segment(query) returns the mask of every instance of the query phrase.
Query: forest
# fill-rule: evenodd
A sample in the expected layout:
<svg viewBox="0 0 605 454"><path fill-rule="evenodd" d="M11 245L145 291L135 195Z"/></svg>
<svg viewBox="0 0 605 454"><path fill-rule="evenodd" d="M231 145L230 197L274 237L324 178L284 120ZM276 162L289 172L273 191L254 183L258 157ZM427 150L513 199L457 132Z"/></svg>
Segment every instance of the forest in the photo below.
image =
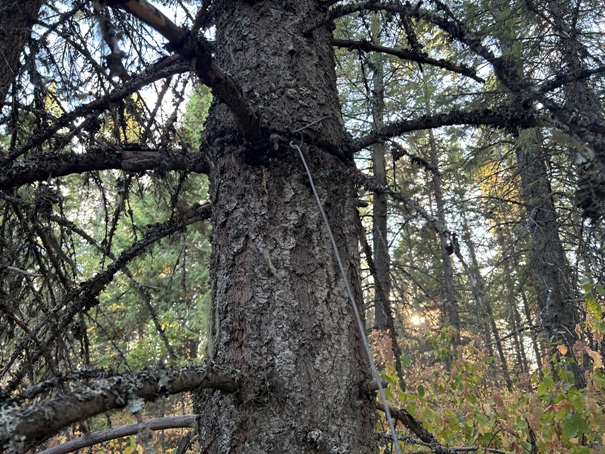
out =
<svg viewBox="0 0 605 454"><path fill-rule="evenodd" d="M0 0L0 452L13 453L376 453L603 453L605 446L605 9L599 0Z"/></svg>

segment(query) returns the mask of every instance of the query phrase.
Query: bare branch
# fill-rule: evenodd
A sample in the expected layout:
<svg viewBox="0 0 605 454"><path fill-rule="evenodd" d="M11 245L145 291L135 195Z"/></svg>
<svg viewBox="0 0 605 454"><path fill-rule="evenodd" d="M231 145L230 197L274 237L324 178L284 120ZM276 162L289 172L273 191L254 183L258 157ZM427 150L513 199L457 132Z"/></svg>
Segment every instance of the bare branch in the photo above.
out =
<svg viewBox="0 0 605 454"><path fill-rule="evenodd" d="M476 126L487 125L504 128L527 127L540 126L544 122L531 112L524 110L521 106L513 105L501 106L497 111L490 109L482 109L470 111L453 110L447 113L443 113L430 116L423 116L417 119L396 121L353 141L349 145L350 152L355 153L375 143L413 131L436 128L444 126L463 125L472 125Z"/></svg>
<svg viewBox="0 0 605 454"><path fill-rule="evenodd" d="M430 448L430 452L440 454L456 454L462 452L484 451L491 452L498 454L504 454L504 451L495 449L474 446L458 448L448 448L439 443L433 435L405 409L399 409L389 406L389 410L392 416L397 420L403 423L406 428L416 435L419 439L413 439L410 437L404 437L400 440L407 442L421 445ZM380 411L385 411L385 407L382 403L376 402L376 408Z"/></svg>
<svg viewBox="0 0 605 454"><path fill-rule="evenodd" d="M49 316L37 325L15 349L13 353L0 372L0 377L4 377L23 352L29 343L38 336L44 327L48 325L50 319L58 319L43 342L46 346L51 345L80 312L88 310L98 304L96 297L111 281L117 272L125 268L130 261L144 253L148 247L158 241L183 229L193 222L209 218L211 211L210 203L196 207L193 211L189 219L171 220L165 223L151 226L145 236L136 242L105 269L87 281L81 283L79 287L73 289L53 308L47 311ZM9 392L16 389L26 372L23 368L13 373L11 379L4 389ZM29 353L30 362L34 362L44 354L44 350L40 349L36 350L32 349ZM1 194L4 198L8 197Z"/></svg>
<svg viewBox="0 0 605 454"><path fill-rule="evenodd" d="M106 109L111 105L124 99L141 88L160 79L171 76L175 74L186 72L189 68L182 60L177 57L166 59L162 59L134 78L127 83L117 88L105 96L96 99L87 104L82 105L69 112L65 113L54 122L48 126L34 131L30 138L22 144L14 149L0 164L0 166L6 166L25 153L35 147L52 137L60 129L68 126L77 119L95 112L100 112Z"/></svg>
<svg viewBox="0 0 605 454"><path fill-rule="evenodd" d="M38 454L64 454L107 441L132 435L137 434L141 426L139 423L132 423L97 432L89 433L81 437L76 438L51 448L42 451ZM151 430L160 430L191 427L198 416L194 415L182 415L178 416L173 416L149 419L143 422L145 427Z"/></svg>
<svg viewBox="0 0 605 454"><path fill-rule="evenodd" d="M428 444L431 448L431 452L442 454L454 454L457 451L446 448L439 444L436 438L427 429L423 427L422 423L416 421L412 415L406 409L396 409L393 407L389 406L389 410L393 418L403 423L405 427L413 433L423 442ZM385 412L385 406L380 402L376 402L376 408L381 411Z"/></svg>
<svg viewBox="0 0 605 454"><path fill-rule="evenodd" d="M368 190L379 193L386 194L395 200L402 202L405 205L419 214L424 219L425 219L434 231L441 235L449 235L447 228L436 218L430 214L422 207L420 203L410 197L392 190L387 186L377 183L375 179L366 175L361 172L356 170L352 176L354 179L356 185L363 187Z"/></svg>
<svg viewBox="0 0 605 454"><path fill-rule="evenodd" d="M605 66L598 66L600 67L570 72L560 73L552 80L545 83L539 88L542 93L547 93L567 84L589 78L593 75L605 73Z"/></svg>
<svg viewBox="0 0 605 454"><path fill-rule="evenodd" d="M371 43L367 41L361 41L338 39L333 39L331 43L335 46L355 50L361 50L367 52L376 52L388 54L403 59L431 65L449 70L467 76L480 83L485 83L484 79L478 76L474 70L463 65L457 65L446 60L432 58L427 55L421 53L403 49L397 49Z"/></svg>
<svg viewBox="0 0 605 454"><path fill-rule="evenodd" d="M204 84L212 88L214 94L229 107L231 111L248 138L252 140L258 139L261 135L260 119L256 113L248 104L235 80L221 69L212 57L211 47L207 40L201 35L196 36L184 29L178 27L156 8L145 0L109 0L109 5L126 11L157 31L169 41L171 49L193 63L196 74Z"/></svg>
<svg viewBox="0 0 605 454"><path fill-rule="evenodd" d="M0 173L0 191L30 183L71 174L97 170L118 169L136 172L160 168L167 171L174 170L184 170L199 173L207 173L208 169L207 164L200 153L192 153L185 150L130 150L97 149L84 153L59 153L49 152L35 155L27 159L13 162Z"/></svg>
<svg viewBox="0 0 605 454"><path fill-rule="evenodd" d="M51 400L34 404L27 408L12 409L3 407L3 425L0 429L0 444L11 443L17 451L23 451L27 444L39 442L48 438L64 427L110 410L123 408L130 404L135 406L137 401L149 402L165 396L202 388L210 388L232 393L239 389L239 377L234 373L229 373L216 366L210 365L203 365L172 369L146 369L137 374L117 375L104 380L96 380L89 386L84 386Z"/></svg>

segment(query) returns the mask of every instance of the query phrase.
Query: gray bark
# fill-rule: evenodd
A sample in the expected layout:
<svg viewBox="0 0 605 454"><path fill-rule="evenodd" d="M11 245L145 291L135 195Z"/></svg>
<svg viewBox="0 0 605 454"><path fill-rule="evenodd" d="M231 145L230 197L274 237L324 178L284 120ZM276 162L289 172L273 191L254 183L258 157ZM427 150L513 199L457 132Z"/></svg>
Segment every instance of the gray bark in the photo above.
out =
<svg viewBox="0 0 605 454"><path fill-rule="evenodd" d="M241 84L244 94L263 120L263 125L283 137L275 151L271 145L250 144L242 137L229 111L221 104L214 104L207 127L206 142L210 159L211 195L214 207L212 245L213 318L207 355L209 361L240 371L256 385L255 392L234 396L219 392L201 392L195 410L203 416L199 428L202 452L219 453L313 452L374 453L374 403L360 392L360 384L370 376L353 313L322 221L299 156L288 145L291 139L300 144L301 134L292 132L320 119L326 118L303 131L305 152L359 306L362 302L359 281L355 190L347 175L354 162L334 156L346 137L340 118L329 29L319 28L306 37L304 33L320 13L320 1L240 1L222 0L213 2L216 19L216 57L218 64Z"/></svg>

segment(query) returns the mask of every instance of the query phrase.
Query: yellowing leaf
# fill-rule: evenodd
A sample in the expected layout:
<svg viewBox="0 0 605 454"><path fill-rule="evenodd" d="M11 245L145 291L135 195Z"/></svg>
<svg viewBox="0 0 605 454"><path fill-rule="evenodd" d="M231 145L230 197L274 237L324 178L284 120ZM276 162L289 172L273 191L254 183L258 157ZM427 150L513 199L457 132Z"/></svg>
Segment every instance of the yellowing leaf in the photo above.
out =
<svg viewBox="0 0 605 454"><path fill-rule="evenodd" d="M565 355L568 351L568 350L567 346L563 345L559 345L557 348L559 352L561 355Z"/></svg>
<svg viewBox="0 0 605 454"><path fill-rule="evenodd" d="M595 369L599 369L603 367L603 362L602 357L600 353L591 349L587 346L584 346L586 353L590 356L593 361L593 368Z"/></svg>

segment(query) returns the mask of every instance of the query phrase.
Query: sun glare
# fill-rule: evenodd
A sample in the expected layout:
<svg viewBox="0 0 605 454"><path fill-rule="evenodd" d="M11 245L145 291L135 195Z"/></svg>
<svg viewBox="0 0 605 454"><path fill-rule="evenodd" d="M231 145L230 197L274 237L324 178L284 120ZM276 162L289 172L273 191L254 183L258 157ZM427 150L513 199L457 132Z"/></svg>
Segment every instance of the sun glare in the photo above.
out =
<svg viewBox="0 0 605 454"><path fill-rule="evenodd" d="M410 321L413 325L418 326L424 323L425 319L425 318L417 314L415 314L410 317Z"/></svg>

